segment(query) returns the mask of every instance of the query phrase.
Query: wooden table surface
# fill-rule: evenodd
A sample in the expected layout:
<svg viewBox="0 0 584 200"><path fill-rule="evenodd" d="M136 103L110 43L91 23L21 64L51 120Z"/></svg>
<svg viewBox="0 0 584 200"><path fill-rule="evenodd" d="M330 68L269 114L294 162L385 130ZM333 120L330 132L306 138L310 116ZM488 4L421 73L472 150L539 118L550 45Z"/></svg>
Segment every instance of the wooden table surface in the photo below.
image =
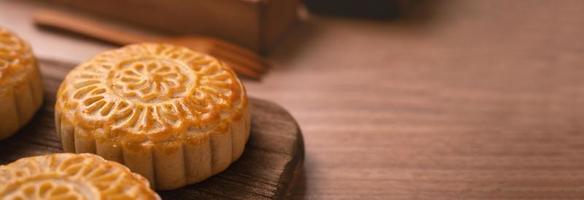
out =
<svg viewBox="0 0 584 200"><path fill-rule="evenodd" d="M426 0L414 2L410 13L401 20L387 22L316 16L305 17L268 58L275 66L262 82L246 82L249 95L274 101L284 106L296 117L304 133L306 152L304 171L290 197L316 199L584 199L584 1L574 0L552 1L461 0L441 1ZM112 46L35 29L31 24L30 14L39 6L17 1L0 1L0 25L8 27L31 42L37 54L42 57L78 62Z"/></svg>

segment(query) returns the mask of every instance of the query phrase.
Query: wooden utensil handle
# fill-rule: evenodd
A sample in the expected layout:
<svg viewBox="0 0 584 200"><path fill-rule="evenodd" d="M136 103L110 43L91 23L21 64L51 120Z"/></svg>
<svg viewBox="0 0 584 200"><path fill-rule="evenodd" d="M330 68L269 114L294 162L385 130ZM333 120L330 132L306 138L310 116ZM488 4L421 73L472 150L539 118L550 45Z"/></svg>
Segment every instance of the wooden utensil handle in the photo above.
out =
<svg viewBox="0 0 584 200"><path fill-rule="evenodd" d="M89 17L57 10L41 10L33 16L34 22L38 25L45 26L69 31L93 38L120 45L124 45L141 42L152 41L159 41L162 39L156 36L128 31L114 25L95 19Z"/></svg>

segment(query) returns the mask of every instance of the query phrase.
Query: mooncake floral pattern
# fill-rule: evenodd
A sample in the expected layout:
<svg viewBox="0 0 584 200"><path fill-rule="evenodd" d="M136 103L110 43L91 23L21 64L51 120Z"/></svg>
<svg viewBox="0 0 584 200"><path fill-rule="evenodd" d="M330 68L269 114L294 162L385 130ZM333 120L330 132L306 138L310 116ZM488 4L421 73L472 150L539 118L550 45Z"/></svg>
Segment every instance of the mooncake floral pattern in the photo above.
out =
<svg viewBox="0 0 584 200"><path fill-rule="evenodd" d="M74 118L81 118L78 122L81 127L103 128L106 132L122 136L151 135L154 139L157 134L173 132L183 132L184 127L207 129L211 126L217 126L221 122L235 114L232 110L238 110L245 103L243 87L231 69L227 68L218 60L207 55L198 53L185 48L171 45L149 44L137 44L100 54L93 59L79 66L69 74L61 86L57 102L66 109L74 111ZM171 137L184 137L182 136L162 134L168 136L161 140L167 140ZM200 127L203 123L208 127Z"/></svg>
<svg viewBox="0 0 584 200"><path fill-rule="evenodd" d="M6 79L14 69L13 70L14 66L27 65L32 62L34 58L30 52L30 47L23 41L17 37L12 33L5 29L0 27L0 81Z"/></svg>
<svg viewBox="0 0 584 200"><path fill-rule="evenodd" d="M12 200L23 199L42 199L65 200L98 199L108 198L109 199L160 199L150 188L147 181L138 175L132 173L126 168L119 164L105 160L97 156L90 154L52 154L50 155L25 158L4 166L0 166L0 199Z"/></svg>
<svg viewBox="0 0 584 200"><path fill-rule="evenodd" d="M160 59L154 59L150 58L126 63L110 78L111 82L112 88L118 95L135 99L140 102L144 103L165 101L170 99L183 97L187 94L187 89L186 85L192 85L192 83L181 69L180 64L172 60Z"/></svg>

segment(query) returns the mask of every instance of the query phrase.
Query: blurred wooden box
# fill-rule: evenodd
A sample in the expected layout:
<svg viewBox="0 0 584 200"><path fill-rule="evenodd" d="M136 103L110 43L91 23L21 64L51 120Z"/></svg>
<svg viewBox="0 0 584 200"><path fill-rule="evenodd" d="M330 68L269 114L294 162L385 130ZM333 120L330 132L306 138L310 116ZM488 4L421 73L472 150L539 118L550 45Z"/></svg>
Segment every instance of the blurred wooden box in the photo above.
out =
<svg viewBox="0 0 584 200"><path fill-rule="evenodd" d="M297 19L297 8L300 0L48 0L48 1L74 8L77 10L86 11L111 18L124 21L174 34L192 34L212 36L227 40L262 53L267 52L286 31L291 24Z"/></svg>

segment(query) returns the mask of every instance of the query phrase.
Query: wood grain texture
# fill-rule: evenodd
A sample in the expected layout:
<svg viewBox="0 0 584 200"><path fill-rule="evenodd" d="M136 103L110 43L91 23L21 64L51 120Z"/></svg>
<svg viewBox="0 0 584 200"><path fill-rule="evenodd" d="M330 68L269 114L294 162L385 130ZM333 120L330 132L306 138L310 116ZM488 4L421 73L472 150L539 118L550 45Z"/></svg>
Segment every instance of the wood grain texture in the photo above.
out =
<svg viewBox="0 0 584 200"><path fill-rule="evenodd" d="M244 153L240 159L232 164L227 170L200 183L169 191L159 192L163 199L282 199L292 185L296 171L300 170L304 156L302 134L294 118L285 110L276 104L260 99L250 98L251 124L251 134ZM42 60L41 65L45 86L45 101L43 106L30 123L12 137L0 142L0 164L6 164L22 157L40 155L56 152L62 152L61 144L55 131L54 122L54 115L55 93L60 83L66 74L74 65L47 60Z"/></svg>
<svg viewBox="0 0 584 200"><path fill-rule="evenodd" d="M412 2L412 11L404 18L389 22L315 16L307 16L268 57L274 66L261 82L245 82L250 95L276 102L289 110L302 126L306 149L304 172L299 175L300 186L293 188L291 197L303 199L584 199L584 78L584 2L579 0L524 0L520 1L498 0L424 0ZM53 35L33 29L26 17L31 10L27 4L0 1L0 6L8 6L0 14L0 24L5 24L31 41L38 54L81 61L107 48L88 41Z"/></svg>

